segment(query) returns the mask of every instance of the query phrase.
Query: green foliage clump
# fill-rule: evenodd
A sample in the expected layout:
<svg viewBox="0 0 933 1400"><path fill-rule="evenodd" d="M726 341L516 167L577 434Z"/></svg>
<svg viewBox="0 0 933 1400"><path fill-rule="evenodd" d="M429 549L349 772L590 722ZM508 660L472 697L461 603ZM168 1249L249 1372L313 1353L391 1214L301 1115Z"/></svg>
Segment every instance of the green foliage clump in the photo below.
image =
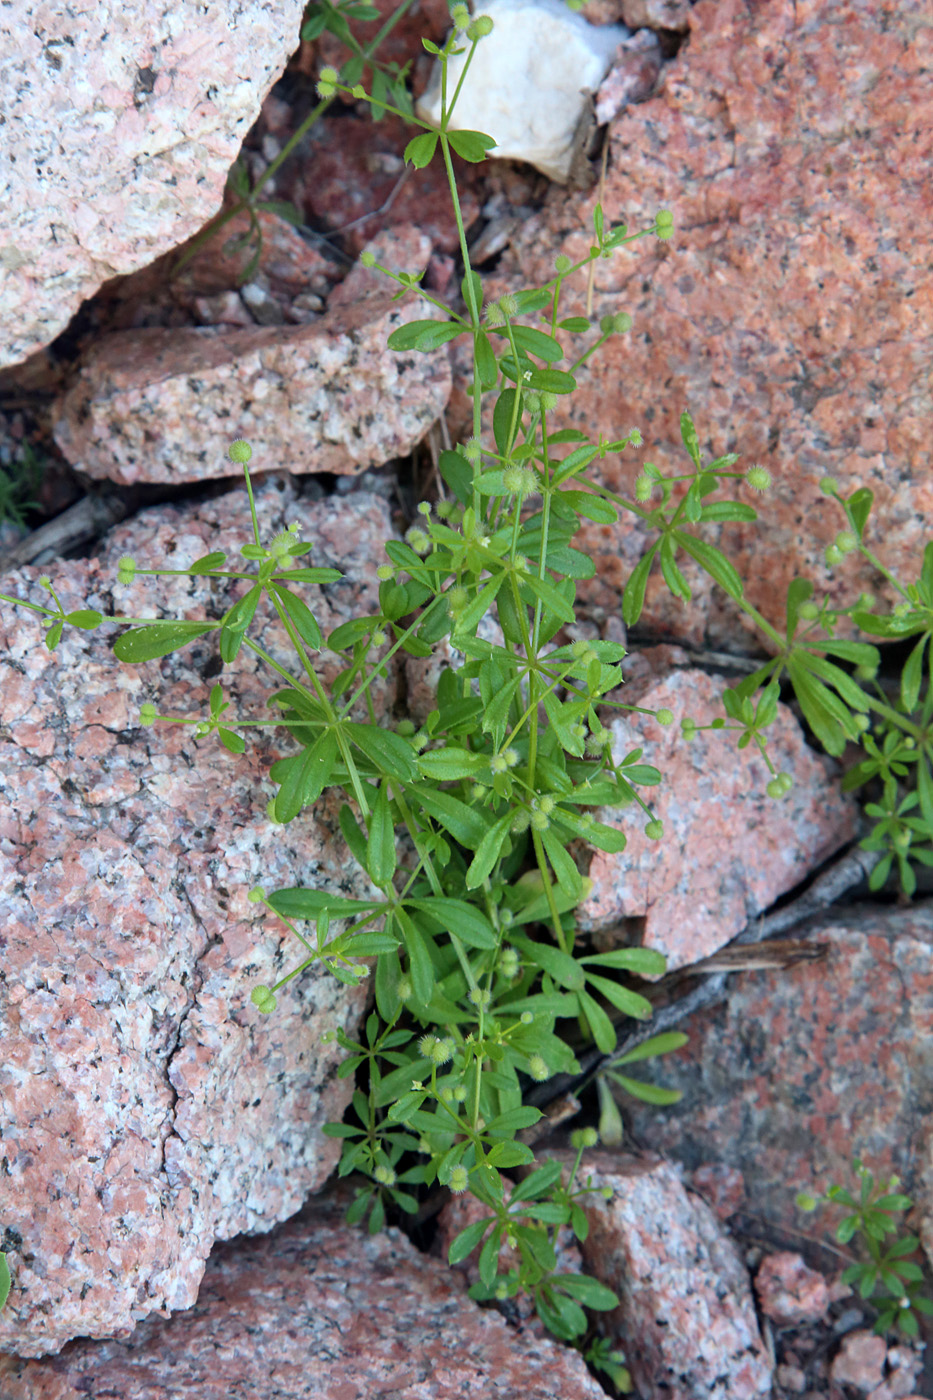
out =
<svg viewBox="0 0 933 1400"><path fill-rule="evenodd" d="M850 1211L836 1228L835 1239L845 1246L856 1237L868 1257L847 1267L840 1278L845 1285L857 1285L860 1298L871 1301L879 1312L873 1331L882 1335L896 1327L912 1338L920 1335L917 1313L933 1317L933 1303L924 1293L924 1272L913 1257L919 1253L920 1240L911 1234L901 1236L894 1215L911 1209L913 1202L909 1196L898 1192L899 1178L891 1177L887 1183L878 1182L860 1160L856 1159L853 1168L858 1180L856 1196L838 1185L829 1186L824 1196L818 1198L802 1192L797 1197L798 1207L810 1212L823 1202L841 1206Z"/></svg>
<svg viewBox="0 0 933 1400"><path fill-rule="evenodd" d="M587 1184L574 1186L587 1133L567 1185L555 1163L538 1165L526 1137L543 1115L523 1100L533 1084L579 1071L578 1051L592 1045L611 1060L599 1081L602 1138L611 1145L621 1141L621 1122L608 1083L659 1105L678 1097L622 1073L622 1065L678 1048L684 1037L664 1034L613 1060L620 1024L652 1014L636 979L663 974L665 958L645 947L581 952L573 911L589 890L574 853L576 841L611 854L625 851L626 835L598 814L615 807L657 841L664 829L645 796L663 777L638 748L616 757L603 718L610 708L650 715L663 726L676 718L618 701L625 647L608 641L560 641L558 634L576 621L576 583L594 577L594 561L572 543L583 521L612 525L625 510L654 538L629 577L621 603L626 624L637 624L655 563L672 594L687 602L692 594L677 559L700 565L772 640L776 656L724 695L725 716L711 722L763 757L774 799L786 797L792 778L774 770L766 745L783 681L789 681L815 737L834 755L849 741L862 744L868 757L846 780L851 787L879 775L886 784L874 840L887 843L908 891L914 859L933 864L922 843L933 837L929 673L933 655L933 548L928 546L919 583L904 591L863 544L872 493L833 494L848 518L831 560L860 549L905 597L889 616L864 600L844 611L813 602L810 582L795 578L788 589L784 636L750 605L735 567L701 528L757 519L750 504L716 493L738 480L761 492L771 484L764 467L738 471L734 452L704 463L693 419L684 411L680 430L690 468L666 476L650 461L641 465L631 499L607 489L591 471L600 461L643 445L637 427L616 442L553 426L553 412L577 387L576 373L606 341L632 327L625 311L592 321L560 311L566 279L641 237L671 238L674 217L663 209L638 233L607 225L597 204L590 251L576 263L562 254L548 283L484 303L481 279L471 268L451 155L481 162L494 140L483 133L448 129L454 100L444 81L441 127L423 126L404 154L417 169L441 159L451 188L464 268L459 312L421 289L422 272L390 273L401 299L416 290L439 314L396 328L388 343L398 353L431 353L464 336L472 346L472 425L468 438L440 455L441 500L422 503L407 538L386 543L376 611L341 624L325 638L304 592L340 579L339 571L300 562L311 549L294 524L270 541L260 539L245 440L232 444L229 457L243 468L254 535L231 566L225 549L212 550L185 570L142 569L129 557L120 560L116 582L179 573L243 584L243 592L219 620L109 619L129 626L113 647L126 665L160 658L213 633L225 666L249 649L278 675L271 722L233 717L219 680L211 689L206 716L167 716L143 705L140 722L185 724L237 755L245 748L244 727L268 723L285 728L297 750L272 765L271 822L297 821L332 788L344 795L338 819L346 848L370 884L360 899L297 888L251 891L250 898L292 931L303 953L288 975L251 991L257 1014L272 1014L287 983L314 964L350 987L373 974L375 1006L359 1037L332 1032L346 1056L339 1073L356 1081L349 1120L324 1129L343 1143L339 1173L361 1181L348 1216L376 1231L391 1211L412 1215L431 1186L472 1192L487 1214L452 1241L451 1262L479 1249L477 1297L499 1299L526 1290L552 1333L588 1347L587 1356L625 1389L624 1359L592 1334L586 1311L615 1307L616 1295L593 1279L558 1271L555 1244L562 1227L585 1239ZM432 707L420 728L405 719L388 728L376 715L372 686L401 655L431 659L447 648ZM401 77L371 63L372 52L351 44L349 65L322 73L322 110L340 91L410 119ZM840 617L883 639L918 635L895 707L860 685L880 664L875 646L834 636ZM105 621L95 609L66 612L46 579L55 606L19 602L45 618L47 646L54 650L66 626L91 629ZM294 646L295 665L285 670L251 634L262 603L271 605ZM348 18L373 18L368 6L322 3L308 11L308 38L327 28L346 40ZM426 43L443 67L460 42L474 50L489 26L465 16L443 49ZM330 682L314 660L324 650L342 663ZM500 1276L501 1245L512 1247L519 1263ZM899 800L897 783L913 772L918 792ZM483 620L495 611L499 640L481 635ZM886 1258L878 1277L906 1277ZM679 717L687 741L701 726ZM400 833L415 856L399 861Z"/></svg>

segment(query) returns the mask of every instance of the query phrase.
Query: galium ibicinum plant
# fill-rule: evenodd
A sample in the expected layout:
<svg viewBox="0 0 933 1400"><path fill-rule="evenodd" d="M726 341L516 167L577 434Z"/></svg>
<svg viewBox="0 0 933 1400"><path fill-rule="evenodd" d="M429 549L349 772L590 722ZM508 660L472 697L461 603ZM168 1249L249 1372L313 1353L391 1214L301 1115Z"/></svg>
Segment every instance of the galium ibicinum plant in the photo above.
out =
<svg viewBox="0 0 933 1400"><path fill-rule="evenodd" d="M881 1335L897 1327L910 1337L919 1336L917 1313L933 1317L933 1303L924 1292L924 1271L912 1256L919 1254L920 1240L912 1234L900 1236L896 1216L912 1208L913 1200L898 1190L900 1179L893 1175L887 1182L878 1181L862 1162L856 1158L853 1168L858 1183L856 1196L839 1185L830 1185L822 1198L801 1192L797 1197L797 1205L801 1210L812 1211L821 1203L838 1205L850 1211L836 1227L835 1239L844 1246L857 1238L867 1258L852 1264L840 1276L845 1285L857 1285L860 1298L871 1301L879 1313L873 1330Z"/></svg>
<svg viewBox="0 0 933 1400"><path fill-rule="evenodd" d="M472 432L440 458L442 500L422 503L407 539L387 542L376 613L347 621L325 637L302 591L336 580L340 573L300 562L311 548L292 527L263 544L253 499L248 442L233 443L229 457L243 468L254 535L235 566L219 548L182 570L144 569L121 559L117 582L178 572L244 584L245 590L220 619L111 618L130 627L113 645L117 659L130 664L157 659L213 632L225 666L247 647L274 670L281 685L269 698L297 751L272 765L271 822L297 821L330 788L345 794L338 821L349 852L368 878L372 892L359 900L306 889L252 890L249 897L292 930L304 953L288 975L251 993L257 1013L272 1014L287 982L315 963L350 986L373 973L375 1006L359 1037L333 1032L347 1056L340 1073L356 1080L349 1120L324 1130L344 1141L339 1173L361 1181L348 1217L379 1230L389 1209L411 1214L428 1187L471 1192L487 1210L482 1231L472 1226L451 1244L452 1260L480 1247L478 1289L491 1298L529 1291L549 1329L569 1341L587 1335L585 1308L611 1308L615 1296L594 1281L558 1272L555 1239L561 1227L586 1236L580 1191L518 1137L542 1116L522 1099L527 1085L578 1069L577 1049L591 1043L611 1056L622 1019L648 1019L652 1006L632 982L664 972L665 958L651 949L626 947L592 955L579 945L573 912L588 888L571 849L577 839L606 852L624 851L625 834L599 818L601 809L622 808L656 840L664 826L642 793L662 780L638 749L616 757L605 720L613 708L639 712L669 726L675 717L618 700L625 647L608 641L562 641L560 631L574 623L576 581L594 577L594 562L572 543L582 519L612 525L624 509L655 534L622 596L626 623L637 622L654 560L675 597L691 596L676 557L683 552L709 573L770 637L777 655L725 696L727 718L714 721L757 749L770 771L769 794L782 798L792 780L771 765L766 737L785 672L816 736L832 754L867 735L872 716L928 749L912 721L866 692L839 662L876 669L877 649L833 636L838 619L848 614L884 637L933 627L930 547L920 582L893 616L816 606L806 580L790 584L784 637L749 604L734 566L696 527L757 518L751 505L712 496L725 483L770 484L764 468L735 471L736 453L703 463L692 419L684 412L680 429L692 469L668 476L644 462L631 500L604 487L592 470L605 457L641 447L638 429L611 443L552 423L554 409L576 386L576 372L606 340L632 326L626 312L608 315L598 324L560 312L564 284L591 263L644 236L672 237L672 215L663 209L641 232L608 226L596 205L591 250L576 263L561 255L547 285L506 295L484 307L481 280L471 267L450 153L479 162L494 140L483 133L451 130L445 63L461 42L473 53L491 22L454 8L459 29L436 54L442 70L442 119L409 142L405 159L419 168L439 157L449 180L464 270L460 311L420 289L421 274L384 271L404 298L415 290L438 314L399 326L388 342L395 351L429 353L464 335L472 342ZM372 685L402 653L426 659L449 647L431 711L419 729L403 718L393 730L376 721ZM246 742L219 681L211 689L207 716L166 716L144 705L141 721L190 724L236 754ZM295 666L285 670L250 634L270 603L295 646ZM65 612L47 580L55 606L21 603L44 616L52 650L67 625L93 629L105 619L94 609ZM836 548L862 548L871 493L841 499L850 527ZM389 98L354 81L349 90L378 110L396 110ZM342 667L329 683L314 661L323 649L341 658ZM500 1275L499 1250L504 1241L518 1251L518 1269ZM322 73L322 99L348 86L334 70ZM676 1048L680 1038L667 1035L627 1059ZM587 1353L594 1364L621 1365L595 1340ZM615 1071L621 1087L651 1098L650 1088ZM484 639L480 626L494 612L502 640ZM414 860L400 865L396 841L406 834ZM602 1098L606 1137L621 1132ZM906 763L878 749L895 778ZM532 1170L508 1195L507 1173ZM685 715L680 726L687 740L699 727Z"/></svg>

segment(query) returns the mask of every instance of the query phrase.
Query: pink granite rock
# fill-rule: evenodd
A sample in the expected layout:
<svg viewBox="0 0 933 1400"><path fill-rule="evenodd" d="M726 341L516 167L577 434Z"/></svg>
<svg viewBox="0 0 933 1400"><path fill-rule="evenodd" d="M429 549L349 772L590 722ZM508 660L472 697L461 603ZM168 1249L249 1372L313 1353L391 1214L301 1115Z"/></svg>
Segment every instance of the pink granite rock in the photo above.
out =
<svg viewBox="0 0 933 1400"><path fill-rule="evenodd" d="M928 1130L933 1080L929 1051L933 1025L933 911L928 901L903 909L852 907L809 922L806 939L827 948L825 958L774 971L737 974L729 979L727 1001L686 1021L689 1044L664 1058L656 1081L684 1093L681 1102L660 1113L626 1098L624 1112L640 1141L690 1167L715 1160L742 1170L750 1212L780 1227L830 1235L841 1219L839 1208L825 1208L803 1217L794 1204L798 1192L820 1195L833 1183L853 1189L852 1159L858 1156L880 1180L896 1171L927 1219L926 1254L933 1259L933 1149Z"/></svg>
<svg viewBox="0 0 933 1400"><path fill-rule="evenodd" d="M127 1335L147 1315L191 1306L213 1241L266 1228L294 1213L333 1169L340 1145L320 1134L324 1121L341 1118L353 1084L335 1077L344 1053L321 1036L339 1025L353 1031L367 995L311 970L280 993L277 1012L263 1018L249 1000L256 983L271 984L300 962L301 950L286 927L246 899L252 885L367 891L348 863L332 799L284 827L268 821L269 763L295 747L289 735L246 728L246 752L238 757L179 724L139 728L139 704L148 700L166 715L204 715L210 686L219 678L235 716L266 719L265 697L282 683L246 647L222 675L211 636L161 661L125 667L109 651L117 629L67 630L56 653L46 651L36 615L0 602L0 1040L0 1178L3 1182L0 1247L8 1250L15 1284L0 1318L0 1349L34 1356L56 1351L73 1336ZM192 507L156 508L113 530L97 559L46 566L64 606L134 616L217 616L244 587L179 576L114 585L116 560L131 552L140 566L184 567L220 543L231 549L252 537L244 489ZM267 540L294 519L314 543L313 562L344 566L348 579L306 593L325 632L349 615L376 606L375 564L391 527L385 502L363 494L315 503L299 500L289 478L269 478L255 488L260 529ZM4 578L1 590L40 604L49 599L34 567ZM295 657L274 613L256 634L280 665ZM377 714L391 698L392 676L376 693Z"/></svg>
<svg viewBox="0 0 933 1400"><path fill-rule="evenodd" d="M679 415L691 411L706 460L732 450L742 455L737 470L760 462L771 471L775 487L763 501L739 486L742 499L760 506L764 525L721 526L722 546L747 582L747 596L773 624L782 620L787 582L797 574L811 576L845 606L864 589L880 591L873 567L853 554L830 577L821 553L846 520L818 491L820 477L834 475L845 495L860 483L877 493L871 543L888 567L914 581L933 506L933 478L928 470L933 311L927 178L933 153L933 89L928 80L933 34L916 7L820 0L808 4L750 5L744 0L702 0L687 12L690 39L665 69L662 88L649 101L631 107L612 125L603 201L605 218L641 231L663 206L673 212L675 235L668 243L645 237L595 265L593 318L624 308L635 317L632 332L612 339L579 373L580 393L563 399L552 421L612 440L639 426L646 446L600 464L602 482L630 498L643 458L669 473L693 470L680 441ZM596 193L551 191L543 212L524 220L485 289L488 296L552 278L555 254L584 257L591 242ZM647 595L644 624L667 635L704 635L728 649L747 636L736 609L689 563L684 572L696 596L686 610L656 577ZM597 577L580 589L592 605L618 610L621 588L652 534L628 513L617 527L588 524L577 540L596 557ZM578 315L585 308L587 276L570 280L563 315Z"/></svg>
<svg viewBox="0 0 933 1400"><path fill-rule="evenodd" d="M693 0L619 0L620 18L632 28L637 29L643 26L655 29L665 29L673 31L686 31L689 26L689 21Z"/></svg>
<svg viewBox="0 0 933 1400"><path fill-rule="evenodd" d="M808 1267L800 1254L788 1251L782 1251L766 1256L755 1277L755 1288L762 1312L780 1327L824 1321L830 1302L830 1293L827 1281L821 1273Z"/></svg>
<svg viewBox="0 0 933 1400"><path fill-rule="evenodd" d="M91 476L124 483L196 481L230 474L224 451L228 442L239 435L250 441L257 459L288 471L351 474L409 452L442 412L450 391L450 369L445 357L395 353L386 348L387 337L398 325L436 315L433 308L416 295L395 303L390 284L381 294L338 303L330 313L308 325L267 327L217 334L216 329L146 330L109 335L90 348L72 383L54 409L56 442L73 465ZM428 261L430 242L422 238L422 266Z"/></svg>
<svg viewBox="0 0 933 1400"><path fill-rule="evenodd" d="M495 1311L481 1309L466 1298L460 1278L433 1259L418 1254L406 1238L393 1228L373 1238L343 1225L335 1213L313 1202L301 1217L262 1239L221 1245L210 1260L196 1305L185 1315L142 1323L130 1341L76 1342L60 1356L37 1362L0 1357L0 1386L5 1400L74 1400L89 1394L126 1400L227 1400L239 1394L254 1400L420 1400L516 1400L603 1400L604 1393L576 1352L549 1339L517 1334Z"/></svg>
<svg viewBox="0 0 933 1400"><path fill-rule="evenodd" d="M764 790L771 774L753 746L737 754L735 734L702 730L688 743L680 731L680 719L690 716L703 726L724 713L721 702L724 682L692 667L628 682L617 694L622 703L673 711L674 724L662 728L652 716L624 713L610 722L616 762L637 747L643 749L642 761L656 766L662 773L662 785L640 791L665 826L662 841L651 841L643 833L644 820L635 807L604 813L604 819L626 831L627 847L621 854L594 853L588 872L595 888L579 910L581 927L601 931L601 944L613 946L612 927L627 917L645 919L643 943L666 954L669 970L695 963L724 945L783 893L791 889L857 833L857 805L833 785L823 759L806 746L800 726L787 707L779 703L777 720L766 732L771 760L777 770L791 772L795 784L785 799L774 801Z"/></svg>
<svg viewBox="0 0 933 1400"><path fill-rule="evenodd" d="M599 125L609 124L627 105L645 101L652 92L659 77L663 62L659 40L649 28L643 28L619 44L612 66L600 85L596 98L595 117Z"/></svg>
<svg viewBox="0 0 933 1400"><path fill-rule="evenodd" d="M190 0L133 11L109 2L74 14L41 0L14 0L0 18L0 103L6 118L0 164L0 185L5 191L0 247L0 321L5 328L0 364L13 364L55 337L86 298L111 277L137 269L193 234L220 206L229 168L266 95L295 47L303 9L302 0L261 0L206 8Z"/></svg>
<svg viewBox="0 0 933 1400"><path fill-rule="evenodd" d="M861 1330L849 1334L844 1338L841 1350L834 1361L831 1370L832 1380L838 1384L846 1383L864 1393L872 1390L881 1383L887 1348L883 1337Z"/></svg>
<svg viewBox="0 0 933 1400"><path fill-rule="evenodd" d="M585 1153L578 1180L592 1179L595 1190L580 1198L591 1229L580 1247L586 1269L618 1294L621 1307L605 1315L605 1330L623 1349L639 1395L645 1400L752 1400L771 1395L771 1366L758 1328L749 1279L735 1247L706 1203L685 1189L677 1167L654 1157L637 1158L600 1150ZM576 1154L544 1151L541 1155L572 1163ZM612 1191L609 1201L597 1193L606 1186Z"/></svg>

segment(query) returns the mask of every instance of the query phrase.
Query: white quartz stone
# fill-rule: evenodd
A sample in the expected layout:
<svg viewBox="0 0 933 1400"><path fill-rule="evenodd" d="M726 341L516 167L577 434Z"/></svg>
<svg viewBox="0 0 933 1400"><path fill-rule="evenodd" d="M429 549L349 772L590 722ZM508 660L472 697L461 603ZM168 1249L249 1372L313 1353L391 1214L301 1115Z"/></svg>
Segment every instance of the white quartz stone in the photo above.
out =
<svg viewBox="0 0 933 1400"><path fill-rule="evenodd" d="M488 5L475 7L475 14L485 13L494 21L494 30L479 43L451 121L451 129L479 129L497 140L491 155L527 161L558 183L568 182L574 151L574 137L585 108L587 94L596 91L610 66L618 44L632 32L622 25L594 26L567 7L563 0L489 0ZM436 124L441 120L439 67L416 110L423 119ZM455 90L470 46L464 42L464 54L449 61L448 92Z"/></svg>

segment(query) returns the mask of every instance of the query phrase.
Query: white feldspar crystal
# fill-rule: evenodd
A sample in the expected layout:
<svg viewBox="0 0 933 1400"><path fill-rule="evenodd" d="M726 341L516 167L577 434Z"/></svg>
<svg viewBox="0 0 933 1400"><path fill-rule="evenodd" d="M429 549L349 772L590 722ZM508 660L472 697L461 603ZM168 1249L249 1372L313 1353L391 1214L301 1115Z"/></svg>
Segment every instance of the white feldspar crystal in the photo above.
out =
<svg viewBox="0 0 933 1400"><path fill-rule="evenodd" d="M491 155L527 161L558 183L566 183L570 174L576 133L589 93L596 91L609 68L618 45L632 32L622 25L595 26L568 9L563 0L492 0L474 12L487 14L494 22L493 32L480 41L455 108L450 128L479 130L497 139ZM416 109L422 118L438 125L441 115L440 67ZM449 60L448 94L455 90L470 46L464 41L462 55Z"/></svg>

